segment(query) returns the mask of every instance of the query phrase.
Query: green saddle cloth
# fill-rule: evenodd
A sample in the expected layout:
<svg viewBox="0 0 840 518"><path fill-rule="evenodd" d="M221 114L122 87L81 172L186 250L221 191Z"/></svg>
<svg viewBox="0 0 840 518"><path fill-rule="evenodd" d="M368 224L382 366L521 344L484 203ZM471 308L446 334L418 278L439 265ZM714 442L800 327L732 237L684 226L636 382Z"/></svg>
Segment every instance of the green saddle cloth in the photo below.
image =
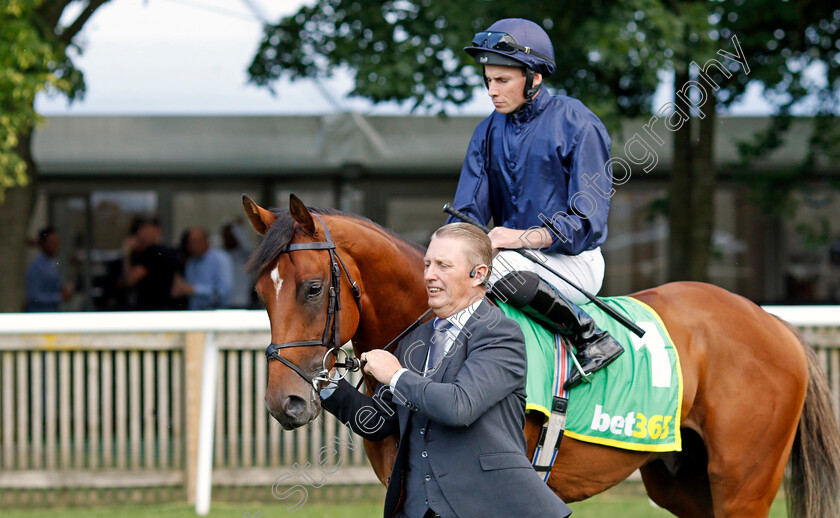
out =
<svg viewBox="0 0 840 518"><path fill-rule="evenodd" d="M627 296L601 299L634 322L646 332L643 338L639 338L590 302L581 306L594 320L600 328L607 331L625 347L625 352L608 366L592 374L590 383L581 383L566 394L559 388L560 394L569 397L565 435L577 440L637 451L681 451L680 418L683 386L678 354L659 316L648 305ZM555 358L555 346L560 339L507 303L498 303L504 314L519 323L525 337L528 367L526 410L541 412L547 419L550 414L554 376L558 372L560 388L571 370L571 353L565 348Z"/></svg>

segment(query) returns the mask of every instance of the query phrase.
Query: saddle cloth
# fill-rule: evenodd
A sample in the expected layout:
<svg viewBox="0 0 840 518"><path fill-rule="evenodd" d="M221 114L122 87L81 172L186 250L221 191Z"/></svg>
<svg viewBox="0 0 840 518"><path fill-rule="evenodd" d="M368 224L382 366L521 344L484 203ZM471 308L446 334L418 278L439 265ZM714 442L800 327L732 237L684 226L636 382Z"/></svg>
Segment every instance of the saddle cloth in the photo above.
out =
<svg viewBox="0 0 840 518"><path fill-rule="evenodd" d="M580 306L595 320L597 326L611 333L625 348L625 352L607 367L591 374L591 383L582 383L569 391L565 435L577 440L636 451L681 451L680 419L683 385L678 353L660 318L650 307L638 300L626 296L602 298L605 302L634 322L646 332L643 338L639 338L591 303ZM528 369L526 411L542 413L548 420L552 398L552 387L560 387L573 367L571 361L571 348L567 347L555 357L555 345L562 341L509 304L497 303L505 314L519 323L525 337Z"/></svg>

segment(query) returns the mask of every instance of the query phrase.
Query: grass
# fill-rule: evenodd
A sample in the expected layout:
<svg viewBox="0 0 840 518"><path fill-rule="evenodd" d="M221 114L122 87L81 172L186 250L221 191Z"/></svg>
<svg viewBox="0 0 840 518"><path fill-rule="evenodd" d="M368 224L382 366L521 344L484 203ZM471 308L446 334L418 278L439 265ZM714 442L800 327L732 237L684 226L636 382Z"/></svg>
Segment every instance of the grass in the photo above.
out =
<svg viewBox="0 0 840 518"><path fill-rule="evenodd" d="M573 518L598 518L610 516L625 518L646 518L673 517L674 515L652 503L643 492L641 487L632 489L635 494L626 494L626 488L619 488L596 496L585 501L569 504L574 511ZM769 518L784 518L787 517L784 498L778 497L771 508Z"/></svg>
<svg viewBox="0 0 840 518"><path fill-rule="evenodd" d="M208 518L261 518L289 516L296 518L366 518L382 516L382 503L359 503L344 505L320 504L306 504L294 513L290 513L276 502L233 503L223 502L213 504ZM196 516L193 507L183 504L148 504L140 506L121 506L86 509L43 509L7 510L3 512L4 518L30 518L59 515L63 518L110 518L116 516L127 518L192 518ZM654 506L645 497L615 496L603 495L584 502L571 504L575 518L617 516L624 518L649 518L674 516L668 512ZM781 518L785 516L784 506L778 502L771 511L770 518Z"/></svg>
<svg viewBox="0 0 840 518"><path fill-rule="evenodd" d="M266 518L273 517L314 518L377 518L381 516L385 490L366 493L361 499L344 495L334 498L346 503L339 504L322 501L317 494L292 514L287 509L292 503L270 499L257 501L253 500L240 502L214 501L208 516L212 518ZM118 516L126 518L195 518L194 507L181 503L144 504L135 502L127 502L121 505L6 509L1 512L3 518L35 518L60 516L64 518L102 518ZM607 516L619 516L623 518L652 518L673 516L668 512L653 505L645 495L639 483L627 482L609 491L585 501L571 504L575 518L599 518ZM782 518L786 516L783 498L778 497L771 511L770 518Z"/></svg>
<svg viewBox="0 0 840 518"><path fill-rule="evenodd" d="M294 513L290 513L276 501L247 503L213 502L208 518L250 518L263 518L287 516L297 518L366 518L382 516L382 503L358 503L346 505L306 504ZM145 505L115 506L92 508L61 508L4 510L2 514L3 518L34 518L49 517L74 518L196 518L194 507L184 504L143 504Z"/></svg>

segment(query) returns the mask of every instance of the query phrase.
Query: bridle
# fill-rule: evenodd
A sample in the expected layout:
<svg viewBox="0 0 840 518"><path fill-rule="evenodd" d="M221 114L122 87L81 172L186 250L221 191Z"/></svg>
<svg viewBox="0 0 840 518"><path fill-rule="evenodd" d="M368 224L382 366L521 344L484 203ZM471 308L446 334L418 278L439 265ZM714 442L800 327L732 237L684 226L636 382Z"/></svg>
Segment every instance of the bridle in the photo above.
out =
<svg viewBox="0 0 840 518"><path fill-rule="evenodd" d="M278 360L298 374L312 386L316 393L320 390L319 383L328 383L336 379L330 379L327 359L332 353L337 358L334 366L346 369L341 379L350 371L359 369L359 361L351 357L341 348L340 333L341 289L341 278L339 264L347 278L361 319L360 289L351 276L347 268L336 251L336 246L326 225L320 216L313 214L323 225L325 237L325 241L289 244L279 253L281 254L304 250L327 250L330 257L330 274L329 297L325 327L321 340L311 340L288 342L280 344L270 343L266 350L266 356L268 360ZM321 369L313 379L301 369L290 361L278 354L278 350L293 347L308 347L319 346L328 348L323 358ZM338 363L339 352L345 352L345 362ZM332 342L328 341L332 334Z"/></svg>

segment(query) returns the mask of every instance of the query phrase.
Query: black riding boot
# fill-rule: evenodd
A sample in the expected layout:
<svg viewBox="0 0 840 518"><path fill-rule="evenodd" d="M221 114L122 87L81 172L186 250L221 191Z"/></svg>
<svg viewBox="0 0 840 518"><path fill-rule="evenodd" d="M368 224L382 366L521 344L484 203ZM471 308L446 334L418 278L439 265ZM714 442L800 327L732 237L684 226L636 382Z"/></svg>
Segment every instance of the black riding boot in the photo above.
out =
<svg viewBox="0 0 840 518"><path fill-rule="evenodd" d="M570 302L534 273L521 271L510 273L495 283L492 288L493 294L521 310L553 333L558 333L566 337L576 349L576 357L586 375L606 366L621 354L624 349L608 332L598 329L591 317L576 305ZM581 382L583 378L576 367L563 387L569 389Z"/></svg>

